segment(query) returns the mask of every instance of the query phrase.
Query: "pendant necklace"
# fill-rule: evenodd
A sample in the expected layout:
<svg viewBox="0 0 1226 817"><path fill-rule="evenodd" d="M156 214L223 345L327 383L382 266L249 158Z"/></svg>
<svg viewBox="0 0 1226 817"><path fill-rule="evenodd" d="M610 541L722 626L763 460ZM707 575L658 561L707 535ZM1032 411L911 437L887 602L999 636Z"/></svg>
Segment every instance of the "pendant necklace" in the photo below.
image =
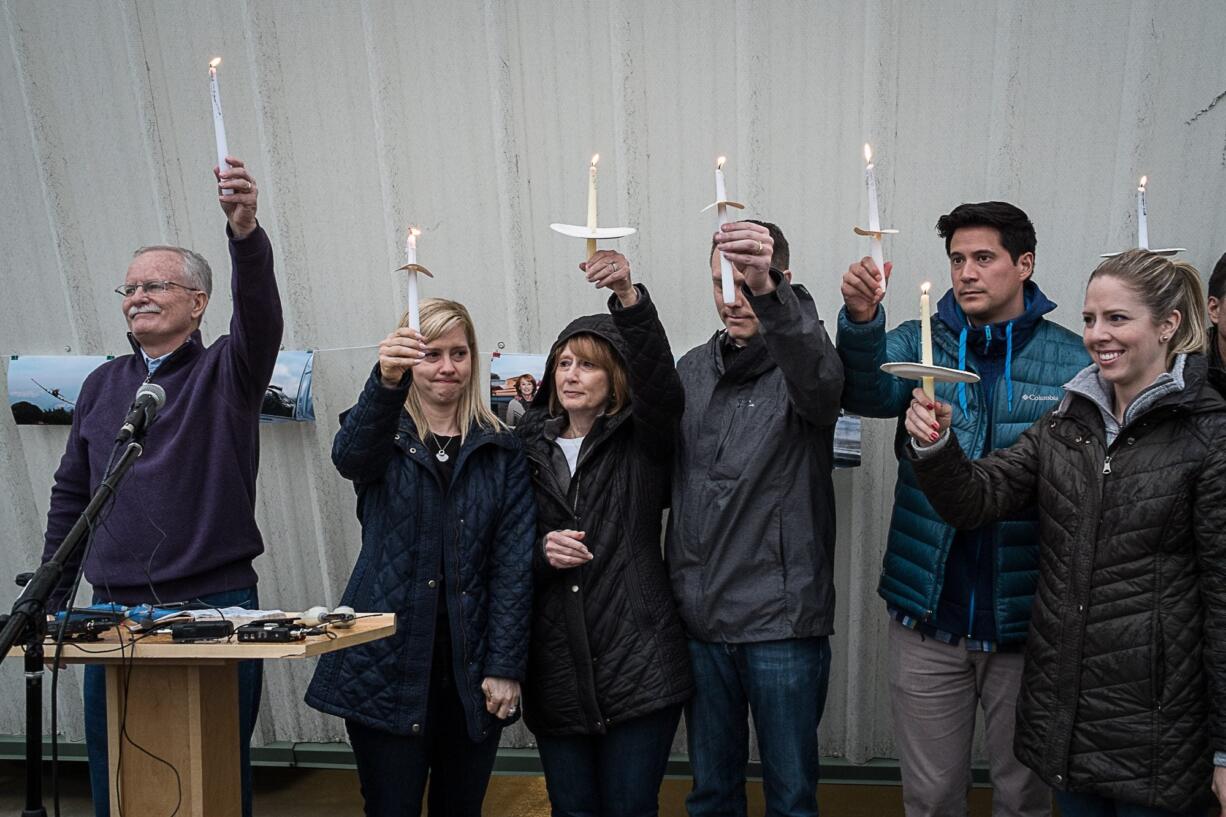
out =
<svg viewBox="0 0 1226 817"><path fill-rule="evenodd" d="M446 445L441 442L441 438L437 435L430 435L434 437L435 444L438 446L438 450L435 456L436 460L442 463L448 462L450 458L446 451Z"/></svg>

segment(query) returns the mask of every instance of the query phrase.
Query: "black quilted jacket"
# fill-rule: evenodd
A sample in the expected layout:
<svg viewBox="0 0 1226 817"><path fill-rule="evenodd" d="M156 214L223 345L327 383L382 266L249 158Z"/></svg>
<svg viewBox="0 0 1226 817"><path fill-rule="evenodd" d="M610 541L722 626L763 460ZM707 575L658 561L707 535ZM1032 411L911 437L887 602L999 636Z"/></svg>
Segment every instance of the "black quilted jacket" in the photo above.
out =
<svg viewBox="0 0 1226 817"><path fill-rule="evenodd" d="M626 309L610 297L611 314L582 317L569 324L558 341L584 331L604 337L620 352L630 377L631 405L612 417L601 417L586 438L568 491L563 493L552 469L547 408L553 385L547 376L517 432L524 438L538 500L538 535L534 553L536 581L528 678L525 690L525 721L535 733L553 735L604 734L608 727L688 699L692 689L687 647L661 555L661 521L668 499L672 449L684 399L666 336L645 289L639 287L640 302ZM584 530L593 559L583 566L559 571L547 565L541 546L545 533L560 529Z"/></svg>
<svg viewBox="0 0 1226 817"><path fill-rule="evenodd" d="M486 711L481 684L485 677L524 679L532 589L531 552L535 535L535 508L527 465L518 440L510 432L471 428L455 463L451 485L444 491L432 457L403 406L411 380L408 376L399 390L381 386L376 367L356 406L344 414L333 447L332 458L341 475L355 482L358 516L362 523L362 547L341 601L359 611L396 612L398 631L391 637L322 656L306 695L306 703L317 709L398 735L421 734L425 726L437 614L448 615L456 683L464 707L470 739L478 741L503 724ZM441 582L446 606L438 606Z"/></svg>
<svg viewBox="0 0 1226 817"><path fill-rule="evenodd" d="M1211 803L1212 751L1226 749L1226 401L1208 378L1205 356L1189 355L1184 369L1185 389L1166 396L1123 427L1111 447L1106 447L1103 417L1090 400L1074 394L1022 435L1017 444L970 464L953 440L943 451L915 463L921 485L943 518L959 528L975 527L1037 503L1040 514L1041 559L1016 725L1015 754L1053 786L1180 812Z"/></svg>

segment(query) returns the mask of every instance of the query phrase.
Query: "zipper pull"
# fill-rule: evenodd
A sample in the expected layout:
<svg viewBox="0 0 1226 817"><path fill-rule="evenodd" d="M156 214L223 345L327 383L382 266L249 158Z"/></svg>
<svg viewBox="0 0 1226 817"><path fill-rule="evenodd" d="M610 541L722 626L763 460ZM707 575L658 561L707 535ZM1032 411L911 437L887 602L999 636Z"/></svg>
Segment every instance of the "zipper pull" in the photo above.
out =
<svg viewBox="0 0 1226 817"><path fill-rule="evenodd" d="M1105 459L1102 471L1103 475L1108 475L1112 473L1111 465L1112 455L1108 455Z"/></svg>

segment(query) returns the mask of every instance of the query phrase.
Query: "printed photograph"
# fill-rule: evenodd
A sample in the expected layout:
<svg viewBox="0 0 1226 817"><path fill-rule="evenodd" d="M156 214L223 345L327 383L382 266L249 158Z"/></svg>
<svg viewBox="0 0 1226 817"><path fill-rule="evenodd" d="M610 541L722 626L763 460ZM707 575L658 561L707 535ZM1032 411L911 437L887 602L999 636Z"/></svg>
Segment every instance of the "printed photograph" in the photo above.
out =
<svg viewBox="0 0 1226 817"><path fill-rule="evenodd" d="M277 361L263 400L261 414L261 422L311 421L315 419L311 397L311 377L313 365L313 351L280 351Z"/></svg>
<svg viewBox="0 0 1226 817"><path fill-rule="evenodd" d="M111 358L107 356L47 356L15 355L10 358L8 370L8 392L11 411L17 425L71 425L76 402L83 382L94 369Z"/></svg>
<svg viewBox="0 0 1226 817"><path fill-rule="evenodd" d="M543 376L547 354L509 353L495 351L491 356L490 373L490 406L497 416L510 426L515 426L523 415L535 394L537 386Z"/></svg>

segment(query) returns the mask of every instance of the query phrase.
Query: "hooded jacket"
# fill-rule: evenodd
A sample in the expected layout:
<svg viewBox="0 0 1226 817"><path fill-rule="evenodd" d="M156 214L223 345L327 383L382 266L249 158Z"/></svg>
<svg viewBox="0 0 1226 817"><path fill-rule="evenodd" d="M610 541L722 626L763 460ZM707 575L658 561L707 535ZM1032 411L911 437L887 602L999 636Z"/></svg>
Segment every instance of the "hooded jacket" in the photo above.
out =
<svg viewBox="0 0 1226 817"><path fill-rule="evenodd" d="M833 633L835 519L832 477L833 437L843 383L842 364L820 320L811 294L772 269L775 291L758 297L743 289L760 323L760 331L725 367L722 331L685 355L677 366L687 397L674 471L667 554L674 592L689 636L704 641L738 643L824 636Z"/></svg>
<svg viewBox="0 0 1226 817"><path fill-rule="evenodd" d="M919 481L943 517L958 527L971 527L1037 506L1041 561L1016 722L1016 756L1056 787L1184 813L1211 802L1212 752L1226 750L1226 476L1226 400L1212 384L1205 355L1188 355L1135 400L1118 431L1102 414L1109 400L1093 365L1069 385L1069 397L1008 448L971 463L955 441L914 463Z"/></svg>
<svg viewBox="0 0 1226 817"><path fill-rule="evenodd" d="M526 723L538 735L604 734L610 727L687 700L693 688L686 644L661 557L660 542L663 509L667 506L669 468L684 400L666 335L645 287L639 286L639 302L623 309L615 296L608 301L611 314L579 317L562 331L547 361L546 374L528 412L516 428L529 457L538 510L537 540L534 550L535 587L528 671L524 694ZM629 377L629 403L616 414L600 416L584 439L575 471L564 484L556 473L556 458L562 456L554 440L565 427L566 416L550 417L549 407L556 351L567 338L586 332L610 342L620 357ZM575 568L559 569L549 566L542 549L544 535L558 529L582 530L593 560Z"/></svg>
<svg viewBox="0 0 1226 817"><path fill-rule="evenodd" d="M1010 517L979 530L959 531L941 519L916 484L913 470L902 449L908 439L901 424L917 384L880 372L881 363L920 360L920 322L908 321L886 333L884 307L879 307L876 318L862 325L851 321L844 310L839 315L838 348L847 376L842 402L846 411L868 417L899 418L896 446L899 463L894 506L878 591L890 607L931 626L947 629L952 623L968 622L954 633L993 640L1002 645L1024 642L1037 573L1038 551L1034 509L1022 509ZM1024 291L1025 313L1004 325L971 328L949 290L938 304L938 318L931 323L934 364L984 374L982 382L970 385L936 383L936 398L954 405L953 430L965 450L976 456L1012 444L1023 431L1061 400L1063 385L1089 362L1081 338L1043 317L1056 308L1035 283L1027 281ZM979 632L973 632L976 618L980 623Z"/></svg>
<svg viewBox="0 0 1226 817"><path fill-rule="evenodd" d="M428 728L429 696L438 616L445 616L451 644L452 674L465 715L468 737L476 743L511 721L499 721L486 710L481 684L486 677L524 679L532 589L531 556L535 530L535 509L527 467L518 438L508 432L473 425L465 436L449 482L443 481L435 460L403 406L413 379L407 374L396 389L382 386L377 365L355 406L343 414L331 455L340 474L354 482L363 544L340 602L361 611L395 612L398 631L393 636L321 656L305 700L316 709L395 735L422 735Z"/></svg>

